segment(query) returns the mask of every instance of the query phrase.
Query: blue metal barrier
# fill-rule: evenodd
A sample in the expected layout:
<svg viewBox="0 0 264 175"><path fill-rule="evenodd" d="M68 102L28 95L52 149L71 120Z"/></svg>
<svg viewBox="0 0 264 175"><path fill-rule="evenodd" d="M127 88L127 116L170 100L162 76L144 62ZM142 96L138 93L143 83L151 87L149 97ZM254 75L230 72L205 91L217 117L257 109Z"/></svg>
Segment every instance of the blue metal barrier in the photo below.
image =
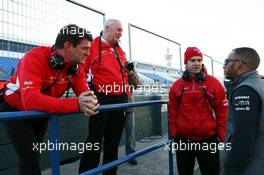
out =
<svg viewBox="0 0 264 175"><path fill-rule="evenodd" d="M58 119L56 115L52 115L50 119L51 136L51 143L53 143L53 144L58 142ZM60 164L59 151L57 149L53 149L55 150L52 150L52 175L59 175L60 173Z"/></svg>
<svg viewBox="0 0 264 175"><path fill-rule="evenodd" d="M137 157L141 156L145 154L153 151L162 147L166 144L168 144L172 142L173 141L169 140L167 141L161 142L144 149L131 154L119 159L109 163L103 165L99 167L88 171L81 174L79 175L90 175L100 173L105 171L115 166L119 165Z"/></svg>
<svg viewBox="0 0 264 175"><path fill-rule="evenodd" d="M58 141L58 129L57 118L58 114L51 113L51 114L43 112L35 111L19 111L17 112L0 112L0 121L19 119L29 119L36 118L51 117L50 120L51 139L51 143L56 144ZM172 141L168 139L168 140L151 146L135 153L129 155L117 160L101 166L97 168L93 169L81 174L82 175L88 175L97 173L102 172L112 167L123 163L127 161L136 157L141 156L147 153L155 150L163 146L172 142ZM108 111L112 110L123 109L133 107L141 107L155 105L163 104L167 104L169 102L166 100L155 100L151 101L139 102L127 103L113 104L105 105L101 105L98 110L100 112ZM60 175L60 169L59 165L60 165L59 153L57 149L53 149L52 152L52 175ZM173 152L169 151L169 175L173 175L173 168L172 153ZM168 137L170 137L170 133L169 132Z"/></svg>

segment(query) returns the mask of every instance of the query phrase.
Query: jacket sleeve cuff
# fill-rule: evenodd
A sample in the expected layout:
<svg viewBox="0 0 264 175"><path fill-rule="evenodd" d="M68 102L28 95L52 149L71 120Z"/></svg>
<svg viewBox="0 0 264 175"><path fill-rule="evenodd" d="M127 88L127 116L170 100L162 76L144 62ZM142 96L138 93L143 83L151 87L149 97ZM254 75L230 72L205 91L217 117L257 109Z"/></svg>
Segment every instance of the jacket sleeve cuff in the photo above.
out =
<svg viewBox="0 0 264 175"><path fill-rule="evenodd" d="M72 110L74 112L80 112L79 107L78 98L69 98L69 102L68 100L67 105L69 105L69 106Z"/></svg>

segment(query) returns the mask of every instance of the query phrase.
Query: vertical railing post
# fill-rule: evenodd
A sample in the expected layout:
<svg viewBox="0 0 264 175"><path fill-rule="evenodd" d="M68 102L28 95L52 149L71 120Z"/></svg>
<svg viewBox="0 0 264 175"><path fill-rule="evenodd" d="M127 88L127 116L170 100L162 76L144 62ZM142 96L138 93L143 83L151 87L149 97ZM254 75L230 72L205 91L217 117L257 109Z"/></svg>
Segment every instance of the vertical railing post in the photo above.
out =
<svg viewBox="0 0 264 175"><path fill-rule="evenodd" d="M212 76L214 76L214 61L215 60L211 59L211 63L212 71Z"/></svg>
<svg viewBox="0 0 264 175"><path fill-rule="evenodd" d="M105 14L103 14L103 27L105 22L106 19Z"/></svg>
<svg viewBox="0 0 264 175"><path fill-rule="evenodd" d="M129 44L128 42L129 52L129 61L132 61L132 53L131 46L132 48L131 41L131 25L132 24L128 23L128 40Z"/></svg>
<svg viewBox="0 0 264 175"><path fill-rule="evenodd" d="M170 144L170 148L169 146L170 150L168 151L169 153L169 175L173 175L173 157L172 150L173 152L172 148L173 149L172 143L174 142L171 142ZM169 121L169 103L167 103L167 109L168 113L167 111L168 121L168 140L172 139L171 138L170 126Z"/></svg>
<svg viewBox="0 0 264 175"><path fill-rule="evenodd" d="M181 46L181 44L179 44L179 56L180 64L179 62L180 66L180 72L182 73L183 72L182 59Z"/></svg>
<svg viewBox="0 0 264 175"><path fill-rule="evenodd" d="M56 115L52 115L50 118L50 125L51 141L52 145L54 146L52 152L52 175L60 175L60 164L59 151L57 147L58 143L58 119Z"/></svg>

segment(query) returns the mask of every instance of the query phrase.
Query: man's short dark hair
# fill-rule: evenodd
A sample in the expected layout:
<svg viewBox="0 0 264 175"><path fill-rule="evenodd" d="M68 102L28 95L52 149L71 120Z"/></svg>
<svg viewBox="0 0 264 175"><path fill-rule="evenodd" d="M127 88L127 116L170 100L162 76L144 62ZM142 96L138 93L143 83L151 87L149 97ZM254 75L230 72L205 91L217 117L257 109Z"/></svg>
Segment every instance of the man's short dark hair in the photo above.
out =
<svg viewBox="0 0 264 175"><path fill-rule="evenodd" d="M64 47L64 43L67 42L71 43L74 46L72 47L76 47L79 44L81 40L86 39L90 41L94 40L93 39L92 35L90 32L83 28L81 28L74 24L69 24L61 29L58 34L55 43L55 48L60 49Z"/></svg>
<svg viewBox="0 0 264 175"><path fill-rule="evenodd" d="M241 61L243 61L246 65L249 70L256 70L258 67L260 63L260 58L257 52L253 48L245 47L240 47L242 48L237 48L233 50L235 54L239 57L240 57Z"/></svg>

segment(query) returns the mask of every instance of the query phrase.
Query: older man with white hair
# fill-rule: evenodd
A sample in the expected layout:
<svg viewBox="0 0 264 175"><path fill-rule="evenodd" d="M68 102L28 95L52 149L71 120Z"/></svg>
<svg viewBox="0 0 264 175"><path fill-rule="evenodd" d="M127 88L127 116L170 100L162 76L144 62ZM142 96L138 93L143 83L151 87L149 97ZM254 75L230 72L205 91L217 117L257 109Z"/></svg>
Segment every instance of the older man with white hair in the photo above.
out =
<svg viewBox="0 0 264 175"><path fill-rule="evenodd" d="M94 90L95 94L98 98L100 104L106 104L123 103L127 102L127 94L129 94L128 81L128 72L125 67L126 59L125 54L118 43L123 31L122 26L120 21L116 19L110 19L105 22L103 31L91 44L90 54L87 58L84 68L90 79L90 87ZM88 137L86 142L93 145L96 145L95 149L85 151L82 156L79 169L79 173L81 173L97 167L100 161L100 153L103 146L104 153L103 160L103 164L116 160L118 157L118 148L124 125L125 118L124 115L124 110L115 110L107 112L103 112L89 119L89 128ZM104 175L115 175L116 173L117 167L116 167L104 172Z"/></svg>

